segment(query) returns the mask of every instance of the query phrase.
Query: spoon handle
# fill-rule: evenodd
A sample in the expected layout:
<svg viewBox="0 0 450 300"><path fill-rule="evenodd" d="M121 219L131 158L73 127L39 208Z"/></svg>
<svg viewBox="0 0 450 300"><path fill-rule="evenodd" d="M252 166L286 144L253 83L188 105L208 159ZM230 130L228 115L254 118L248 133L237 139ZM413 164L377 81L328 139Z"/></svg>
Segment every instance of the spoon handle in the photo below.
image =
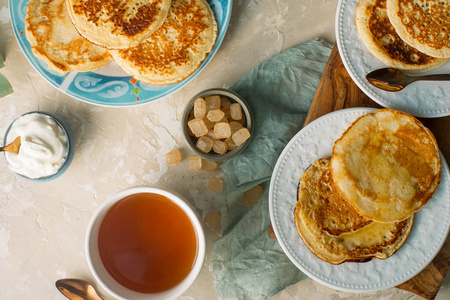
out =
<svg viewBox="0 0 450 300"><path fill-rule="evenodd" d="M431 75L419 76L418 75L417 80L436 81L446 81L450 80L450 74L435 74Z"/></svg>

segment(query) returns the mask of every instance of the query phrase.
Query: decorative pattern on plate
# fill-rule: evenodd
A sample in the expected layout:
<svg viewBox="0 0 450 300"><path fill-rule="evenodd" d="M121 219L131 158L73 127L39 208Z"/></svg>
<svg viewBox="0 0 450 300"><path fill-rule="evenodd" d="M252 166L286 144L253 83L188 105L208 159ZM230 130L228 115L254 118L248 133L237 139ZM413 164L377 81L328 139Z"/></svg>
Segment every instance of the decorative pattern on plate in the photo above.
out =
<svg viewBox="0 0 450 300"><path fill-rule="evenodd" d="M309 166L319 158L331 156L333 144L353 121L359 117L375 110L370 108L351 108L337 111L326 115L310 123L297 133L282 152L273 171L269 195L269 206L271 221L278 240L285 253L296 266L310 277L323 284L339 290L355 292L372 292L393 287L412 278L430 263L445 242L450 226L450 181L448 165L441 154L442 165L441 182L432 198L416 215L412 229L408 238L403 246L392 256L385 260L376 259L365 263L344 263L340 265L332 265L318 258L305 246L296 229L293 213L297 199L297 189L301 175Z"/></svg>
<svg viewBox="0 0 450 300"><path fill-rule="evenodd" d="M386 67L383 63L374 57L366 48L356 29L355 20L355 11L358 0L340 0L337 10L336 21L336 42L344 65L350 76L362 91L377 103L385 107L400 110L411 114L418 117L438 117L450 115L450 82L433 82L419 81L412 84L403 90L398 92L389 92L383 91L368 84L365 78L366 74L373 70ZM450 73L450 62L443 66L433 70L421 73L415 75L424 74Z"/></svg>
<svg viewBox="0 0 450 300"><path fill-rule="evenodd" d="M215 15L218 26L218 34L215 46L204 62L201 65L191 76L180 82L175 84L164 86L153 86L137 82L120 69L114 62L103 68L94 72L69 72L63 75L48 69L46 63L34 56L31 51L31 47L25 35L25 20L27 7L29 0L9 0L10 16L13 29L16 37L22 50L29 61L41 76L58 89L63 92L79 100L97 105L118 107L138 105L159 99L168 95L182 88L200 73L211 60L217 51L225 35L229 23L232 6L232 0L207 0L211 7Z"/></svg>

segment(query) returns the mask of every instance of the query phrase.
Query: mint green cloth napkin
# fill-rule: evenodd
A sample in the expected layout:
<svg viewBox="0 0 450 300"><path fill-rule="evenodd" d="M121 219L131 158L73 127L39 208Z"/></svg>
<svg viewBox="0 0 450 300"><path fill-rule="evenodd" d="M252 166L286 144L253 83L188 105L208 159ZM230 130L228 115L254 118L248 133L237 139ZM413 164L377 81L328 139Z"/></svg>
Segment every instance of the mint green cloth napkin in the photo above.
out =
<svg viewBox="0 0 450 300"><path fill-rule="evenodd" d="M5 96L13 92L12 86L11 85L7 79L3 74L0 74L0 98ZM4 59L2 55L0 55L0 69L4 67Z"/></svg>
<svg viewBox="0 0 450 300"><path fill-rule="evenodd" d="M284 253L279 244L269 237L268 232L270 221L268 199L270 178L277 159L288 142L302 127L321 77L331 52L331 45L321 40L316 39L294 48L289 49L259 65L234 83L231 88L245 99L253 113L254 129L251 142L241 154L223 164L221 168L224 173L225 188L221 196L221 224L224 235L213 244L211 268L219 299L265 299L278 293L286 287L307 277L295 267ZM243 204L243 193L259 183L263 186L264 193L252 207L248 208Z"/></svg>

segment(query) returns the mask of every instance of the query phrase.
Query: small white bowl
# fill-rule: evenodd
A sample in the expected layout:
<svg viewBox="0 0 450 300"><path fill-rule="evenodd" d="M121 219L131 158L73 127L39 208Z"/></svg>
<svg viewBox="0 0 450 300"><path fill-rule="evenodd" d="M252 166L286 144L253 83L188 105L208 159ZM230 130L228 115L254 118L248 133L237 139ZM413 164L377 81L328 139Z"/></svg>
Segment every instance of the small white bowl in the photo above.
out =
<svg viewBox="0 0 450 300"><path fill-rule="evenodd" d="M11 170L17 177L30 181L35 182L46 182L57 178L63 174L68 168L74 156L75 150L75 140L74 135L70 127L66 121L60 117L52 113L40 111L32 111L21 115L12 122L9 126L5 134L3 142L3 146L5 146L14 140L17 136L13 136L10 140L8 135L13 127L14 123L18 120L26 116L35 114L49 118L54 121L59 128L60 128L66 139L65 149L65 155L64 162L56 172L47 176L40 177L36 178L30 178L23 174L18 173ZM11 154L4 152L5 159L8 166L9 164L7 155Z"/></svg>
<svg viewBox="0 0 450 300"><path fill-rule="evenodd" d="M123 190L110 196L97 210L94 214L88 227L86 239L86 253L88 264L94 276L103 288L116 298L124 300L160 300L173 299L182 295L195 281L201 270L205 259L206 245L204 232L201 224L194 210L182 196L164 189L142 186L144 187L135 187ZM127 196L140 193L152 193L161 195L166 197L181 208L189 218L195 230L197 239L197 255L191 271L184 280L174 287L166 291L158 293L140 293L129 289L121 285L115 281L105 268L101 260L98 249L98 234L100 226L105 215L114 204Z"/></svg>

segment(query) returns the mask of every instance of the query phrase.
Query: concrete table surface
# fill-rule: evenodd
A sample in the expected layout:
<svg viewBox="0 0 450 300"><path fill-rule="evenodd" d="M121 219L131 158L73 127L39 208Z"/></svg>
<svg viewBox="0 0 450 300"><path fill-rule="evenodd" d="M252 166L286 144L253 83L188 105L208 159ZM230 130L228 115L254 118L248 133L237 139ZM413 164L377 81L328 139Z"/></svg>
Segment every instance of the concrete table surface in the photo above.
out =
<svg viewBox="0 0 450 300"><path fill-rule="evenodd" d="M61 278L76 277L93 282L106 299L114 299L96 283L86 261L84 243L87 226L94 211L109 195L131 186L148 185L171 189L183 195L195 206L200 217L204 219L208 212L219 212L218 196L204 187L212 174L205 172L193 172L188 169L187 156L192 154L183 141L180 126L181 115L185 104L194 94L206 88L227 87L258 64L282 51L315 38L321 38L331 43L335 41L335 14L338 0L276 0L272 1L234 0L230 26L219 51L203 72L182 89L160 100L130 108L114 108L97 106L74 99L57 90L41 77L26 59L14 36L10 22L8 0L0 0L0 52L6 60L6 67L0 71L10 80L15 93L0 99L0 142L9 124L18 116L28 111L39 110L56 113L68 122L75 134L76 154L69 169L58 179L45 183L33 183L19 179L9 171L4 158L0 159L0 288L0 299L67 299L55 289L55 281ZM376 293L356 294L337 291L308 279L283 290L271 299L421 299L413 294L394 288ZM211 244L219 237L218 230L205 226L207 241L207 257L200 275L192 286L180 299L218 299L209 269ZM178 165L166 165L165 153L179 147L184 158ZM450 279L448 275L436 299L450 299ZM216 175L221 176L220 171L216 170Z"/></svg>

